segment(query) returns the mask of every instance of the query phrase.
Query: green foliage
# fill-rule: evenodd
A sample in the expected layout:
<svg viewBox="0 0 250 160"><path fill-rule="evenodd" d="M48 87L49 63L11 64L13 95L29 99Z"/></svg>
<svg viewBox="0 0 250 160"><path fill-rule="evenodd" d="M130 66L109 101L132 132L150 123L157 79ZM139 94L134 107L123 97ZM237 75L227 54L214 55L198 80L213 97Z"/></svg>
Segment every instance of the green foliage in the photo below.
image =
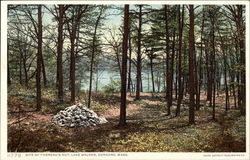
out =
<svg viewBox="0 0 250 160"><path fill-rule="evenodd" d="M231 69L234 71L240 72L245 71L245 66L238 64L239 65L234 65Z"/></svg>
<svg viewBox="0 0 250 160"><path fill-rule="evenodd" d="M107 94L111 94L116 93L120 91L120 84L121 86L120 80L114 80L111 76L110 81L110 83L102 87L103 92Z"/></svg>
<svg viewBox="0 0 250 160"><path fill-rule="evenodd" d="M246 118L243 116L240 117L234 122L232 126L228 131L228 133L232 135L237 141L244 142L246 141Z"/></svg>
<svg viewBox="0 0 250 160"><path fill-rule="evenodd" d="M102 114L106 112L108 108L107 105L100 104L100 103L96 101L92 101L91 104L91 109L97 113L98 114Z"/></svg>
<svg viewBox="0 0 250 160"><path fill-rule="evenodd" d="M113 149L122 151L127 152L180 152L184 151L189 152L203 152L207 150L212 149L212 145L211 141L214 137L219 135L219 128L218 124L214 123L210 123L202 127L191 126L189 127L185 127L183 131L179 130L173 133L170 129L162 130L157 130L152 129L146 132L142 132L138 131L133 133L129 133L125 138L119 138L115 140L111 140L108 142L112 144L112 148L109 147L108 151L114 151Z"/></svg>

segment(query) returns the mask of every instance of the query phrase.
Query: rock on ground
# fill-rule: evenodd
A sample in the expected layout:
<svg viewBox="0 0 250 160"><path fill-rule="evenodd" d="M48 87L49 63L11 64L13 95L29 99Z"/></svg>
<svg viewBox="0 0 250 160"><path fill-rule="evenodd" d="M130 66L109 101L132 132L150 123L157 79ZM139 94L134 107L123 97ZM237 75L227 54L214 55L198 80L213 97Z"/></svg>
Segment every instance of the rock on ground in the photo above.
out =
<svg viewBox="0 0 250 160"><path fill-rule="evenodd" d="M81 104L77 104L66 108L63 110L62 110L52 117L52 124L61 126L74 127L80 127L95 126L99 124L103 124L108 122L107 121L105 118L100 118L94 111L89 109L85 106Z"/></svg>

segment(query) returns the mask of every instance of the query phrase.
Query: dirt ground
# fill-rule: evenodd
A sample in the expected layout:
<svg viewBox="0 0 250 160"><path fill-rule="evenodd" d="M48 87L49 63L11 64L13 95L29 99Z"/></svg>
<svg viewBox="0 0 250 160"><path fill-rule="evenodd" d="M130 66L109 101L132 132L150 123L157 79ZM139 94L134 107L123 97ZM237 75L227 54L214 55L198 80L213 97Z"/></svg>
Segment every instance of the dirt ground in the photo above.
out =
<svg viewBox="0 0 250 160"><path fill-rule="evenodd" d="M188 105L181 105L181 117L175 117L175 108L176 102L174 101L171 111L171 115L166 116L166 105L163 94L141 93L141 101L134 101L134 96L129 94L127 100L127 126L122 129L118 128L120 108L119 107L119 102L106 105L108 106L105 112L98 115L107 119L108 123L94 127L80 128L67 128L50 125L51 120L56 111L50 112L41 111L37 112L32 110L33 104L28 108L26 103L14 96L9 96L9 105L12 106L9 110L8 119L8 151L15 152L49 151L56 152L70 151L77 152L95 152L99 151L124 152L150 151L161 152L161 151L182 152L241 152L245 151L245 142L239 139L230 133L232 127L239 116L239 110L233 108L225 114L223 103L223 96L217 96L216 121L211 121L211 109L206 104L205 95L202 96L201 101L202 105L200 110L196 112L196 124L192 126L188 125ZM113 95L117 97L116 101L119 101L119 95ZM183 102L187 101L187 96Z"/></svg>

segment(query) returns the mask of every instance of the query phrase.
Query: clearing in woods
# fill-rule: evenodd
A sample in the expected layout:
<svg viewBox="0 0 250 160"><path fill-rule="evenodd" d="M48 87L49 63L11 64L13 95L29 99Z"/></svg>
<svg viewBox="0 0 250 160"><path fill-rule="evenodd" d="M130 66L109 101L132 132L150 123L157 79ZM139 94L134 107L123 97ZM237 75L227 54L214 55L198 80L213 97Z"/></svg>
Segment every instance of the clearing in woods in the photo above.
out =
<svg viewBox="0 0 250 160"><path fill-rule="evenodd" d="M145 152L149 151L154 152L244 152L246 148L245 143L245 135L244 131L245 125L245 119L240 118L240 113L238 109L232 108L226 114L223 104L216 104L216 120L212 122L212 109L205 105L195 112L196 118L196 125L188 125L188 111L187 96L184 100L184 105L181 106L181 116L175 117L176 100L171 108L171 115L166 115L166 103L163 94L142 93L141 100L134 102L134 95L128 94L127 103L127 127L120 129L116 126L119 122L119 95L112 95L94 94L93 99L94 108L91 108L97 112L99 116L104 117L108 120L108 123L94 127L80 128L71 128L55 126L50 124L52 116L62 109L69 106L68 104L58 104L49 96L45 97L42 111L36 112L31 109L36 106L33 104L34 98L26 92L21 94L9 95L8 132L8 151L13 152L24 152L37 151L42 152L46 151L57 152L71 151L78 152L100 152L104 151L111 152ZM206 104L204 96L203 94L201 104ZM218 96L219 101L223 103L223 96Z"/></svg>

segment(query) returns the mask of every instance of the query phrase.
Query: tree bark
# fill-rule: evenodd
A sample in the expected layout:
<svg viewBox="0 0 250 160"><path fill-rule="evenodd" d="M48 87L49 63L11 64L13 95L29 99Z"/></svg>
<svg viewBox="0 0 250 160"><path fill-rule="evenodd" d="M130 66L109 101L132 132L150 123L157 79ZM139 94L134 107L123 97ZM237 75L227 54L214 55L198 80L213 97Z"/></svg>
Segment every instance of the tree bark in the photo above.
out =
<svg viewBox="0 0 250 160"><path fill-rule="evenodd" d="M204 8L203 6L202 13L203 11L202 19L201 34L201 49L199 59L199 72L197 81L198 85L197 87L198 87L196 102L196 106L197 108L195 109L199 110L200 108L200 99L201 89L203 78L202 66L203 66L202 62L203 52L203 39L204 25L205 19Z"/></svg>
<svg viewBox="0 0 250 160"><path fill-rule="evenodd" d="M71 104L75 104L75 39L76 37L75 32L76 32L74 29L73 34L71 37L70 58L70 86L71 94L71 98L70 100Z"/></svg>
<svg viewBox="0 0 250 160"><path fill-rule="evenodd" d="M194 90L195 86L194 79L194 45L194 12L193 5L189 5L190 26L189 35L189 95L190 93L189 102L189 124L194 124L195 122L194 105Z"/></svg>
<svg viewBox="0 0 250 160"><path fill-rule="evenodd" d="M221 44L222 55L223 57L223 64L224 80L225 91L226 97L225 110L226 112L229 108L229 95L228 90L227 75L227 58L225 52L225 48L224 41L226 42L223 38L221 34L220 33L220 31L217 32L221 35L220 36Z"/></svg>
<svg viewBox="0 0 250 160"><path fill-rule="evenodd" d="M178 78L178 82L179 88L178 86L179 91L178 92L179 96L178 96L176 112L176 116L179 116L180 114L180 107L183 96L183 92L182 75L182 36L183 32L184 18L184 6L182 6L182 17L181 14L180 4L178 7L179 12L178 13L179 30L179 57L178 68L179 72L178 70L179 75Z"/></svg>
<svg viewBox="0 0 250 160"><path fill-rule="evenodd" d="M36 97L37 95L36 99L37 103L36 106L36 110L39 111L41 110L41 68L42 52L42 6L40 5L38 5L38 47L37 58L37 62L36 79Z"/></svg>
<svg viewBox="0 0 250 160"><path fill-rule="evenodd" d="M22 85L23 84L22 79L22 58L20 58L19 61L19 83Z"/></svg>
<svg viewBox="0 0 250 160"><path fill-rule="evenodd" d="M64 22L63 20L64 10L65 10L63 5L59 5L59 9L58 26L58 37L57 42L58 40L57 51L57 81L58 97L59 102L63 102L63 70L62 62L63 48L63 26Z"/></svg>
<svg viewBox="0 0 250 160"><path fill-rule="evenodd" d="M43 55L41 55L41 59L42 71L43 78L44 86L45 88L47 85L47 81L45 68Z"/></svg>
<svg viewBox="0 0 250 160"><path fill-rule="evenodd" d="M10 64L9 59L9 53L7 53L7 61L8 59L7 66L7 73L8 83L7 81L8 86L11 85L12 81L11 83L11 79L10 75L11 77L10 73L10 69L9 62ZM9 49L8 50L9 52Z"/></svg>
<svg viewBox="0 0 250 160"><path fill-rule="evenodd" d="M141 35L142 19L142 5L139 5L139 21L138 36L138 45L137 60L137 75L136 80L137 78L136 87L136 96L135 100L139 100L140 99L141 85Z"/></svg>
<svg viewBox="0 0 250 160"><path fill-rule="evenodd" d="M165 46L166 44L166 51L165 49L166 55L166 61L165 59L166 63L166 87L167 85L166 92L167 108L168 115L170 115L170 108L171 106L170 95L171 84L170 77L171 79L170 74L170 70L169 61L170 57L169 50L169 38L168 21L168 5L164 5L164 9L165 21L165 33L166 31L165 35L166 41Z"/></svg>
<svg viewBox="0 0 250 160"><path fill-rule="evenodd" d="M103 8L101 8L100 12L97 18L97 20L95 24L94 35L93 33L92 49L91 61L90 76L89 91L88 102L88 106L90 109L91 101L91 97L92 87L93 71L94 60L95 56L96 44L96 38L97 30L99 23L100 22ZM119 57L118 58L119 60Z"/></svg>
<svg viewBox="0 0 250 160"><path fill-rule="evenodd" d="M174 87L173 89L174 85L173 87L174 81L174 67L175 51L175 38L176 30L174 27L173 31L173 35L172 50L171 61L171 65L170 72L171 70L170 77L170 94L169 98L170 106L172 106L173 93Z"/></svg>
<svg viewBox="0 0 250 160"><path fill-rule="evenodd" d="M132 54L132 50L131 35L131 30L128 36L129 42L129 64L128 79L128 84L127 89L130 93L131 89L131 81L132 83L131 76L131 66L132 62L131 58Z"/></svg>
<svg viewBox="0 0 250 160"><path fill-rule="evenodd" d="M243 6L241 5L237 5L238 14L237 15L237 19L236 24L237 22L237 28L239 40L240 58L240 64L242 67L243 68L240 73L241 81L241 88L240 86L241 94L241 102L240 111L242 116L245 116L246 104L246 86L245 69L245 53L244 32L243 15Z"/></svg>
<svg viewBox="0 0 250 160"><path fill-rule="evenodd" d="M123 128L126 124L126 91L127 69L127 55L128 43L129 25L129 5L125 5L124 12L124 25L123 38L122 53L123 51L122 58L122 71L121 88L121 101L120 112L120 116L119 127Z"/></svg>
<svg viewBox="0 0 250 160"><path fill-rule="evenodd" d="M212 82L211 80L212 86L211 85L212 91L212 100L213 114L212 119L215 120L215 102L216 96L215 98L216 86L216 66L215 62L216 64L215 58L216 54L214 53L216 52L215 47L215 22L214 15L212 14L215 14L211 12L210 14L210 18L212 27L211 33L212 39L212 50L211 67L211 71L210 71L212 75L211 78L212 76ZM211 106L211 101L210 104Z"/></svg>
<svg viewBox="0 0 250 160"><path fill-rule="evenodd" d="M150 64L151 74L152 88L154 90L152 90L154 94L155 90L154 78L153 67L153 59L154 58L150 57Z"/></svg>

